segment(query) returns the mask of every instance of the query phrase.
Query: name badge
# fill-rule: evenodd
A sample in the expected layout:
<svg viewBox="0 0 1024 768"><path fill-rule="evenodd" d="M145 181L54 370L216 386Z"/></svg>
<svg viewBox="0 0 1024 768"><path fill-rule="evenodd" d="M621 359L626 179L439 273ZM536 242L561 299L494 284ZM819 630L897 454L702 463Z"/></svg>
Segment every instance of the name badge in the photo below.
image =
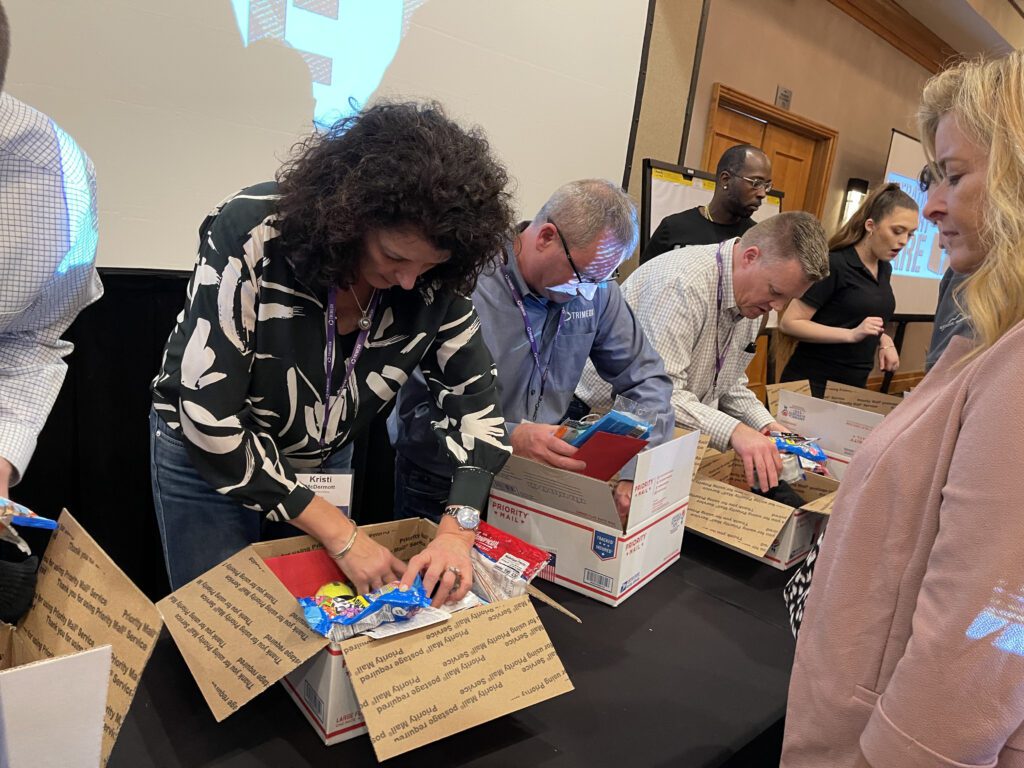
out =
<svg viewBox="0 0 1024 768"><path fill-rule="evenodd" d="M348 471L323 471L314 473L296 473L298 482L309 488L316 494L340 509L346 516L350 516L350 509L352 490L352 473Z"/></svg>

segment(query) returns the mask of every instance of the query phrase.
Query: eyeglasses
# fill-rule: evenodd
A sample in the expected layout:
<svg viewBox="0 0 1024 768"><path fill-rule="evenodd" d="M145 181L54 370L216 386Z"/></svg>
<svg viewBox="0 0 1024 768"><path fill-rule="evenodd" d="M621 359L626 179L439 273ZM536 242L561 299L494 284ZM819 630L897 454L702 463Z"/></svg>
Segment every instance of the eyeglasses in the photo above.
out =
<svg viewBox="0 0 1024 768"><path fill-rule="evenodd" d="M749 182L755 190L763 190L768 194L772 189L772 180L770 179L754 178L742 176L737 177Z"/></svg>
<svg viewBox="0 0 1024 768"><path fill-rule="evenodd" d="M920 190L927 193L929 189L936 180L931 165L925 165L919 175L919 179L918 179Z"/></svg>
<svg viewBox="0 0 1024 768"><path fill-rule="evenodd" d="M568 245L561 232L557 224L549 218L547 221L554 226L564 250L567 259L573 271L577 283L583 285L598 285L606 283L609 278L595 279L588 277L584 277L578 269L573 260Z"/></svg>

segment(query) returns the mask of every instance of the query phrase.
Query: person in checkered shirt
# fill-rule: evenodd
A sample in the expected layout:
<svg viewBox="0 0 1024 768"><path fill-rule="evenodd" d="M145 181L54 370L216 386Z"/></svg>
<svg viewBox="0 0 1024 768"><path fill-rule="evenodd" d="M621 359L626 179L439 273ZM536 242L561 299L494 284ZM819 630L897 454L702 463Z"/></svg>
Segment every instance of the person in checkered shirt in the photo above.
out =
<svg viewBox="0 0 1024 768"><path fill-rule="evenodd" d="M94 263L97 239L95 177L90 159L51 119L5 92L0 92L0 270L4 278L0 285L0 504L6 503L11 489L21 478L33 454L38 437L60 389L67 368L63 358L73 346L60 338L80 311L103 294ZM31 603L39 558L0 538L0 620L14 623ZM0 91L4 87L10 44L9 24L4 9L0 5Z"/></svg>
<svg viewBox="0 0 1024 768"><path fill-rule="evenodd" d="M90 159L53 120L5 92L0 93L0 272L5 276L0 289L0 496L7 497L11 486L20 481L35 448L37 438L59 391L67 368L62 358L72 351L72 344L60 339L80 311L103 294L94 263L97 240L97 223L94 170ZM0 5L0 90L4 85L11 43L7 17Z"/></svg>
<svg viewBox="0 0 1024 768"><path fill-rule="evenodd" d="M783 430L747 386L746 369L756 351L755 343L762 317L773 309L781 310L788 300L802 295L815 282L829 275L826 237L819 221L807 212L787 212L762 221L739 237L715 244L690 246L658 256L629 275L621 290L651 343L661 356L673 385L672 401L677 425L709 434L711 446L718 450L734 449L744 462L747 482L753 487L755 473L762 490L777 487L781 458L767 432ZM588 364L575 394L593 409L603 409L611 396L608 387Z"/></svg>

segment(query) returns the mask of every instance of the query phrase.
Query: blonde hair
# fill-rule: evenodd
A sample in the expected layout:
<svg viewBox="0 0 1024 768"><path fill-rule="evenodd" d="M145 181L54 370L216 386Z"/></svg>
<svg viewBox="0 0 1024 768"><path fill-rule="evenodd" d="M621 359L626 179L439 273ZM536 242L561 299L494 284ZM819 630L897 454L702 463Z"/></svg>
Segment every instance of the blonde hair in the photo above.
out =
<svg viewBox="0 0 1024 768"><path fill-rule="evenodd" d="M1024 195L1024 51L1018 50L1003 58L992 60L977 59L963 62L931 78L925 86L918 116L924 147L935 178L939 178L935 160L935 137L939 122L946 114L953 114L958 127L970 141L988 153L984 200L980 201L982 220L980 236L986 255L978 269L962 284L960 296L969 309L976 340L974 355L988 349L1005 333L1024 318L1024 213L1021 209Z"/></svg>
<svg viewBox="0 0 1024 768"><path fill-rule="evenodd" d="M919 210L917 202L895 183L887 183L873 190L865 198L861 205L848 221L841 226L829 240L828 247L830 251L837 251L859 243L867 235L866 224L868 218L878 223L897 209Z"/></svg>

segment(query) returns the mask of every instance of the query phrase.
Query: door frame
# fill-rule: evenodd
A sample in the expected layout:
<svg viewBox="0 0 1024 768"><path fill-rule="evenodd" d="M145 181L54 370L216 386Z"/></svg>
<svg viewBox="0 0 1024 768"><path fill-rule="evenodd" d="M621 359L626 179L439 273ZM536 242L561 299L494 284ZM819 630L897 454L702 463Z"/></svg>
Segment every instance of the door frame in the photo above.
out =
<svg viewBox="0 0 1024 768"><path fill-rule="evenodd" d="M838 131L750 96L718 82L713 84L702 157L702 167L713 171L718 158L710 158L715 114L720 106L735 110L767 123L773 124L809 138L816 143L808 180L808 188L804 207L820 219L824 210L838 139Z"/></svg>

